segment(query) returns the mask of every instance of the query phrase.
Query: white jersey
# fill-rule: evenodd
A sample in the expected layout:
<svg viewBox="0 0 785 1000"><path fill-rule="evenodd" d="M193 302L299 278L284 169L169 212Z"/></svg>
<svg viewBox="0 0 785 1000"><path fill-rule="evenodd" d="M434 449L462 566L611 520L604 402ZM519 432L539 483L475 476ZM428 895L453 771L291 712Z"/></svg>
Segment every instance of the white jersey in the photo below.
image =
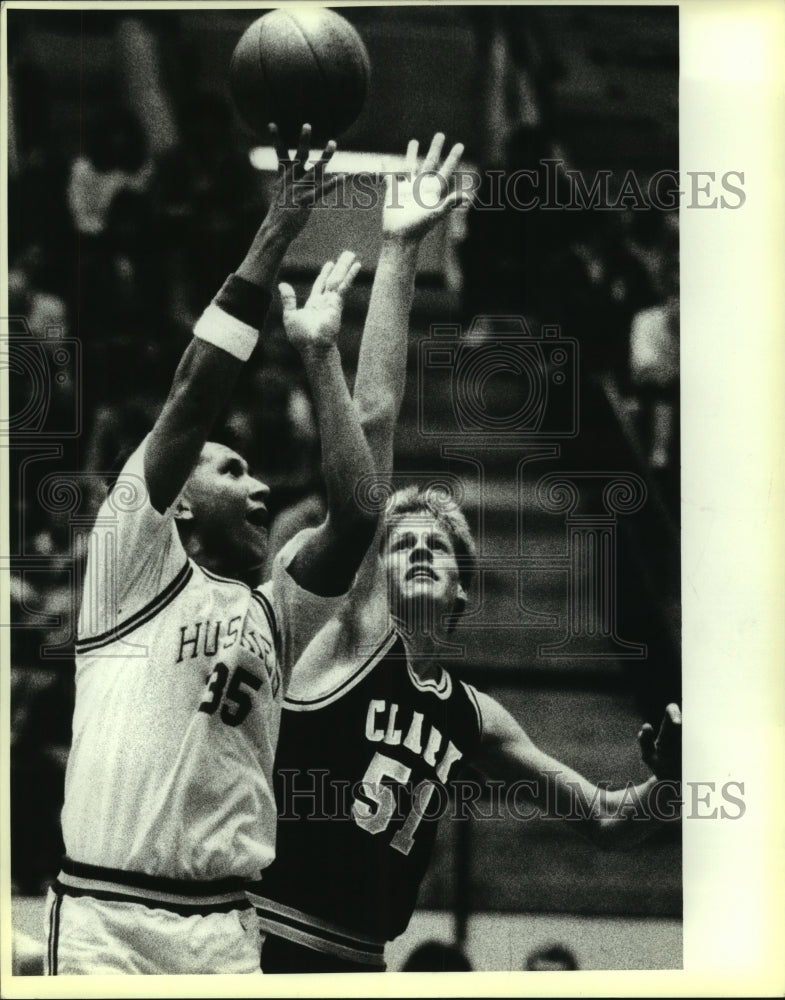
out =
<svg viewBox="0 0 785 1000"><path fill-rule="evenodd" d="M161 878L200 881L255 877L274 857L276 818L272 774L284 688L302 645L332 613L338 599L317 598L300 590L286 571L286 551L276 559L272 582L256 590L205 571L185 555L171 510L162 515L150 505L144 480L143 445L133 454L99 513L90 543L76 649L76 701L62 821L67 856L83 871L91 866ZM72 877L67 883L78 889L80 879Z"/></svg>

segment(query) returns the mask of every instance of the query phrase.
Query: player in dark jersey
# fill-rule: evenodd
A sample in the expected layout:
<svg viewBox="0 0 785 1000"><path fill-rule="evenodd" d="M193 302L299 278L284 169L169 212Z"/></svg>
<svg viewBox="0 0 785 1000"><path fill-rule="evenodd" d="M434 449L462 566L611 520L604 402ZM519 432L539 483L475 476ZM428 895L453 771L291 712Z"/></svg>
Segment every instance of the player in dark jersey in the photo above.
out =
<svg viewBox="0 0 785 1000"><path fill-rule="evenodd" d="M464 760L475 758L480 746L481 727L475 690L442 671L433 679L422 680L413 669L401 631L393 627L369 657L358 660L356 670L331 689L315 696L312 686L295 685L286 699L275 786L279 817L276 859L252 898L268 936L264 945L264 971L304 971L313 964L322 971L345 968L340 959L365 967L383 967L383 943L406 929L436 836L435 816L444 805L444 795ZM293 964L282 970L278 962L293 942L309 951L294 950Z"/></svg>
<svg viewBox="0 0 785 1000"><path fill-rule="evenodd" d="M576 797L597 807L579 812L581 829L600 844L631 843L648 834L658 823L652 792L657 792L660 807L676 799L678 777L680 711L670 705L658 737L647 724L639 736L644 758L655 774L633 791L639 809L651 822L631 822L630 810L621 810L627 791L604 793L571 769L540 751L500 703L451 676L434 654L465 607L474 570L475 548L467 523L457 506L439 494L412 488L393 494L377 537L341 610L313 639L296 666L286 698L276 761L276 791L279 809L277 858L249 894L265 932L261 961L263 972L383 971L384 945L407 927L435 838L437 818L450 786L467 762L496 779L527 782L534 802L545 812L574 816ZM459 143L439 165L444 136L437 134L420 169L415 141L406 152L410 181L389 180L383 220L384 237L361 348L354 395L380 476L391 473L393 436L404 387L408 322L419 243L425 234L464 197L449 184L463 151ZM307 543L308 531L291 541L292 548Z"/></svg>

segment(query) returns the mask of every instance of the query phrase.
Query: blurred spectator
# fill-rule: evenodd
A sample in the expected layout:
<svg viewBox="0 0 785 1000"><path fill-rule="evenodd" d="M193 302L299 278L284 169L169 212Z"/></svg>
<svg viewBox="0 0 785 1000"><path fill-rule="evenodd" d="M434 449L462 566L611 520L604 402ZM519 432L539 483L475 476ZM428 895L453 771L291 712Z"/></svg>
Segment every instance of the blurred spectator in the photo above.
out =
<svg viewBox="0 0 785 1000"><path fill-rule="evenodd" d="M73 252L71 223L65 197L69 163L61 154L53 133L53 86L45 67L39 64L25 32L13 16L8 23L9 77L9 137L8 196L6 204L9 259L14 262L32 244L37 245L45 262L47 289L62 295L66 295L69 254Z"/></svg>
<svg viewBox="0 0 785 1000"><path fill-rule="evenodd" d="M68 314L65 300L52 289L49 264L44 247L39 243L31 243L15 261L8 273L9 308L11 315L24 318L31 332L38 338L45 338L51 335L64 336L68 334Z"/></svg>
<svg viewBox="0 0 785 1000"><path fill-rule="evenodd" d="M630 379L639 403L643 438L649 465L654 470L667 469L673 463L678 400L679 362L679 284L678 261L663 261L658 283L664 298L661 303L639 312L633 317L630 333Z"/></svg>
<svg viewBox="0 0 785 1000"><path fill-rule="evenodd" d="M527 958L525 966L526 971L574 971L579 969L577 959L571 950L564 945L554 944L534 950Z"/></svg>
<svg viewBox="0 0 785 1000"><path fill-rule="evenodd" d="M78 236L77 281L73 304L76 332L84 344L87 375L84 386L91 392L89 411L94 403L92 393L105 382L111 382L113 398L122 395L125 366L116 362L116 341L138 348L140 336L156 338L163 299L159 240L156 232L151 189L153 165L148 153L145 134L133 111L111 105L98 110L87 128L83 154L72 160L66 196L74 228ZM102 369L105 379L94 378L93 373Z"/></svg>
<svg viewBox="0 0 785 1000"><path fill-rule="evenodd" d="M75 158L71 165L67 196L68 204L75 230L81 237L80 252L89 254L93 253L108 258L90 263L116 270L117 257L121 257L120 271L141 261L137 260L153 248L142 244L150 214L149 192L153 175L153 164L148 155L145 134L135 114L126 108L109 106L96 113L86 133L84 154Z"/></svg>
<svg viewBox="0 0 785 1000"><path fill-rule="evenodd" d="M237 266L264 213L259 180L245 150L239 146L232 133L233 121L231 110L220 95L209 92L194 95L181 114L181 144L160 157L157 171L159 208L162 214L171 295L170 308L181 322L190 324L198 315L229 273Z"/></svg>
<svg viewBox="0 0 785 1000"><path fill-rule="evenodd" d="M68 204L76 231L82 235L97 236L107 231L112 203L123 190L142 195L148 188L152 178L152 162L147 159L144 134L133 112L117 109L97 116L87 136L84 155L78 157L72 162L68 188Z"/></svg>
<svg viewBox="0 0 785 1000"><path fill-rule="evenodd" d="M417 947L409 956L402 968L402 972L460 972L473 971L471 963L459 947L442 942L434 940L423 943Z"/></svg>

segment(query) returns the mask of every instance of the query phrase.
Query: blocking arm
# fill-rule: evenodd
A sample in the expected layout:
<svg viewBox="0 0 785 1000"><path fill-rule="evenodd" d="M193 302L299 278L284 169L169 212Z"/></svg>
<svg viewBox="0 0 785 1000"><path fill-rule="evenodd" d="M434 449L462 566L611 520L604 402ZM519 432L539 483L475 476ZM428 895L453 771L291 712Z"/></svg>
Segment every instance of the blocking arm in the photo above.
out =
<svg viewBox="0 0 785 1000"><path fill-rule="evenodd" d="M681 718L677 706L669 705L658 737L639 736L644 759L656 771L647 781L614 791L595 785L577 772L539 749L509 712L488 695L477 692L483 723L483 735L480 753L474 763L489 776L509 784L518 783L520 787L544 814L571 822L576 830L604 849L630 847L650 836L665 823L679 815L679 756ZM649 733L651 727L644 727L643 733Z"/></svg>
<svg viewBox="0 0 785 1000"><path fill-rule="evenodd" d="M408 143L405 174L385 176L385 202L383 214L383 239L360 349L354 396L379 476L384 477L392 472L393 439L405 386L409 318L413 299L417 258L422 239L451 211L469 196L451 188L451 181L463 151L462 144L456 144L440 166L444 135L437 132L424 162L418 167L416 139Z"/></svg>
<svg viewBox="0 0 785 1000"><path fill-rule="evenodd" d="M360 268L353 253L344 252L337 261L325 264L306 303L298 310L294 291L288 283L280 286L283 304L283 319L288 338L300 352L311 389L321 438L323 474L327 493L327 519L301 544L287 570L300 588L321 596L337 596L347 591L374 535L378 516L361 502L358 484L374 472L373 460L344 378L336 340L339 330L344 297Z"/></svg>

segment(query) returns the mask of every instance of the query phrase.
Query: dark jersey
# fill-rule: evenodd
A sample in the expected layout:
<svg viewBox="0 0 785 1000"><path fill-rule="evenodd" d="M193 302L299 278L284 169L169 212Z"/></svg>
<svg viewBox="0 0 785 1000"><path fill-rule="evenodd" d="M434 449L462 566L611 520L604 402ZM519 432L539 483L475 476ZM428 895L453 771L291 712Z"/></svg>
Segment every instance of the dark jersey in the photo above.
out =
<svg viewBox="0 0 785 1000"><path fill-rule="evenodd" d="M393 630L365 663L331 692L312 700L285 700L275 768L275 790L278 812L276 857L251 895L264 929L318 949L365 960L383 949L368 947L398 936L408 924L436 837L437 819L447 808L449 784L480 744L480 715L474 690L442 670L439 680L420 681L411 669L401 637Z"/></svg>

